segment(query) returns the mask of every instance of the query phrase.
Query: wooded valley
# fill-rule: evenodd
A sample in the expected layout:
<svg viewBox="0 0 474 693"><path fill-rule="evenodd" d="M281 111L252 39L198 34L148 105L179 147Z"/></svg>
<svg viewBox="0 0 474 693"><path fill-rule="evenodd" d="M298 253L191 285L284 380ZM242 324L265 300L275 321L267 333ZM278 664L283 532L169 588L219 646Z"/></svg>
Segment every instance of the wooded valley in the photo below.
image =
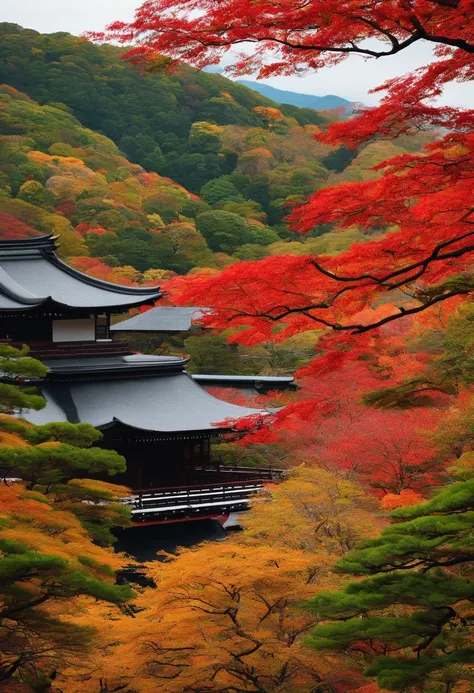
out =
<svg viewBox="0 0 474 693"><path fill-rule="evenodd" d="M13 693L469 693L474 690L473 537L474 504L473 108L447 105L438 98L452 82L471 90L474 78L474 0L353 1L157 0L142 4L131 23L118 22L88 38L0 24L0 317L5 326L0 338L0 692ZM85 380L112 392L121 378L134 383L189 381L169 356L190 356L187 373L263 378L295 375L298 388L266 392L247 387L206 386L208 397L245 408L246 415L211 422L220 431L212 445L174 420L186 466L205 474L204 453L214 473L277 471L250 500L238 532L142 562L113 548L117 531L141 532L130 509L131 491L123 482L133 445L172 443L169 431L133 426L116 416L107 426L79 418ZM303 74L357 59L380 60L422 44L434 47L432 61L381 85L379 106L319 111L274 102L233 79ZM206 308L198 323L184 333L112 335L109 325L153 309L155 305ZM93 323L93 347L71 340L77 353L45 358L10 336L42 329L66 318ZM40 258L83 283L85 293L66 304L50 293L37 297L25 271L23 285L11 267ZM94 304L91 292L126 291L131 298ZM228 78L201 68L218 65L231 56ZM163 396L155 408L166 413L169 404ZM64 268L46 243L55 243Z"/></svg>

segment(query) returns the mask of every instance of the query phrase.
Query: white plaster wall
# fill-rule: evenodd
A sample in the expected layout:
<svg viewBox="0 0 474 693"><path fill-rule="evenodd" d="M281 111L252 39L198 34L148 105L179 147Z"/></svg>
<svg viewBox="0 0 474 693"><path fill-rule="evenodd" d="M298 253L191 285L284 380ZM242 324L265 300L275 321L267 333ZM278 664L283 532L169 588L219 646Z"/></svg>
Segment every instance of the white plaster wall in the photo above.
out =
<svg viewBox="0 0 474 693"><path fill-rule="evenodd" d="M87 319L63 320L59 320L53 321L53 342L93 341L95 341L95 322L94 318L85 318Z"/></svg>

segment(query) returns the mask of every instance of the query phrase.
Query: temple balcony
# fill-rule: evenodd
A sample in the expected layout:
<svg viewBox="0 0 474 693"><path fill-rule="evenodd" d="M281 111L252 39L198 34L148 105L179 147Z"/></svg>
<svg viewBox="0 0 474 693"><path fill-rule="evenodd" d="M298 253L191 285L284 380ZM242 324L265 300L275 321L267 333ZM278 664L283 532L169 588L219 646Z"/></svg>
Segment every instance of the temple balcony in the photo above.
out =
<svg viewBox="0 0 474 693"><path fill-rule="evenodd" d="M173 522L180 522L212 517L218 518L224 516L228 517L231 512L242 512L248 509L251 499L264 489L264 483L257 481L223 483L173 487L134 492L132 496L125 498L120 501L131 510L132 521L137 525L158 524L165 524Z"/></svg>

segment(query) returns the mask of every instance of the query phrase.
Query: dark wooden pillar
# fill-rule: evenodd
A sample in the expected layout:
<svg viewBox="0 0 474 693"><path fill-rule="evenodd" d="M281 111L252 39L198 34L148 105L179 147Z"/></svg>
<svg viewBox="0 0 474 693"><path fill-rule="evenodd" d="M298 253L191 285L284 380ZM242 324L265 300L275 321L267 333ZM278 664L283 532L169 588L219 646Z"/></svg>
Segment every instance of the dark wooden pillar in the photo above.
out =
<svg viewBox="0 0 474 693"><path fill-rule="evenodd" d="M141 457L142 456L140 456L136 463L136 477L137 481L136 488L139 489L143 489L143 461Z"/></svg>

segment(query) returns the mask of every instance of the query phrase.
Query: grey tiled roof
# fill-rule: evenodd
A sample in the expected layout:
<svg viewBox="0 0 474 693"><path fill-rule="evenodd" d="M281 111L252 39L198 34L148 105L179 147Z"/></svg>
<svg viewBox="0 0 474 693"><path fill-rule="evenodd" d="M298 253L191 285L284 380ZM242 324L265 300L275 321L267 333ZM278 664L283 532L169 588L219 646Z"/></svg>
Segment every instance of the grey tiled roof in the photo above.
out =
<svg viewBox="0 0 474 693"><path fill-rule="evenodd" d="M116 324L111 327L111 331L116 333L125 332L182 332L191 330L193 320L197 320L204 315L207 309L191 307L181 307L159 306Z"/></svg>
<svg viewBox="0 0 474 693"><path fill-rule="evenodd" d="M99 280L77 271L60 260L55 253L56 239L51 234L37 238L13 241L0 239L0 312L16 312L30 310L46 304L51 304L74 309L98 309L127 308L152 302L160 297L159 289L154 287L140 288L124 287Z"/></svg>
<svg viewBox="0 0 474 693"><path fill-rule="evenodd" d="M57 421L86 422L98 428L107 428L117 423L136 429L167 434L202 431L225 430L228 426L214 426L226 419L235 419L265 412L228 403L211 396L183 370L183 359L164 360L159 357L126 357L128 369L125 373L121 366L114 368L112 362L100 368L99 359L74 373L73 364L61 366L59 362L51 364L52 373L41 389L48 405L42 410L25 412L21 415L32 423L41 424ZM163 369L165 365L176 370L172 373Z"/></svg>

